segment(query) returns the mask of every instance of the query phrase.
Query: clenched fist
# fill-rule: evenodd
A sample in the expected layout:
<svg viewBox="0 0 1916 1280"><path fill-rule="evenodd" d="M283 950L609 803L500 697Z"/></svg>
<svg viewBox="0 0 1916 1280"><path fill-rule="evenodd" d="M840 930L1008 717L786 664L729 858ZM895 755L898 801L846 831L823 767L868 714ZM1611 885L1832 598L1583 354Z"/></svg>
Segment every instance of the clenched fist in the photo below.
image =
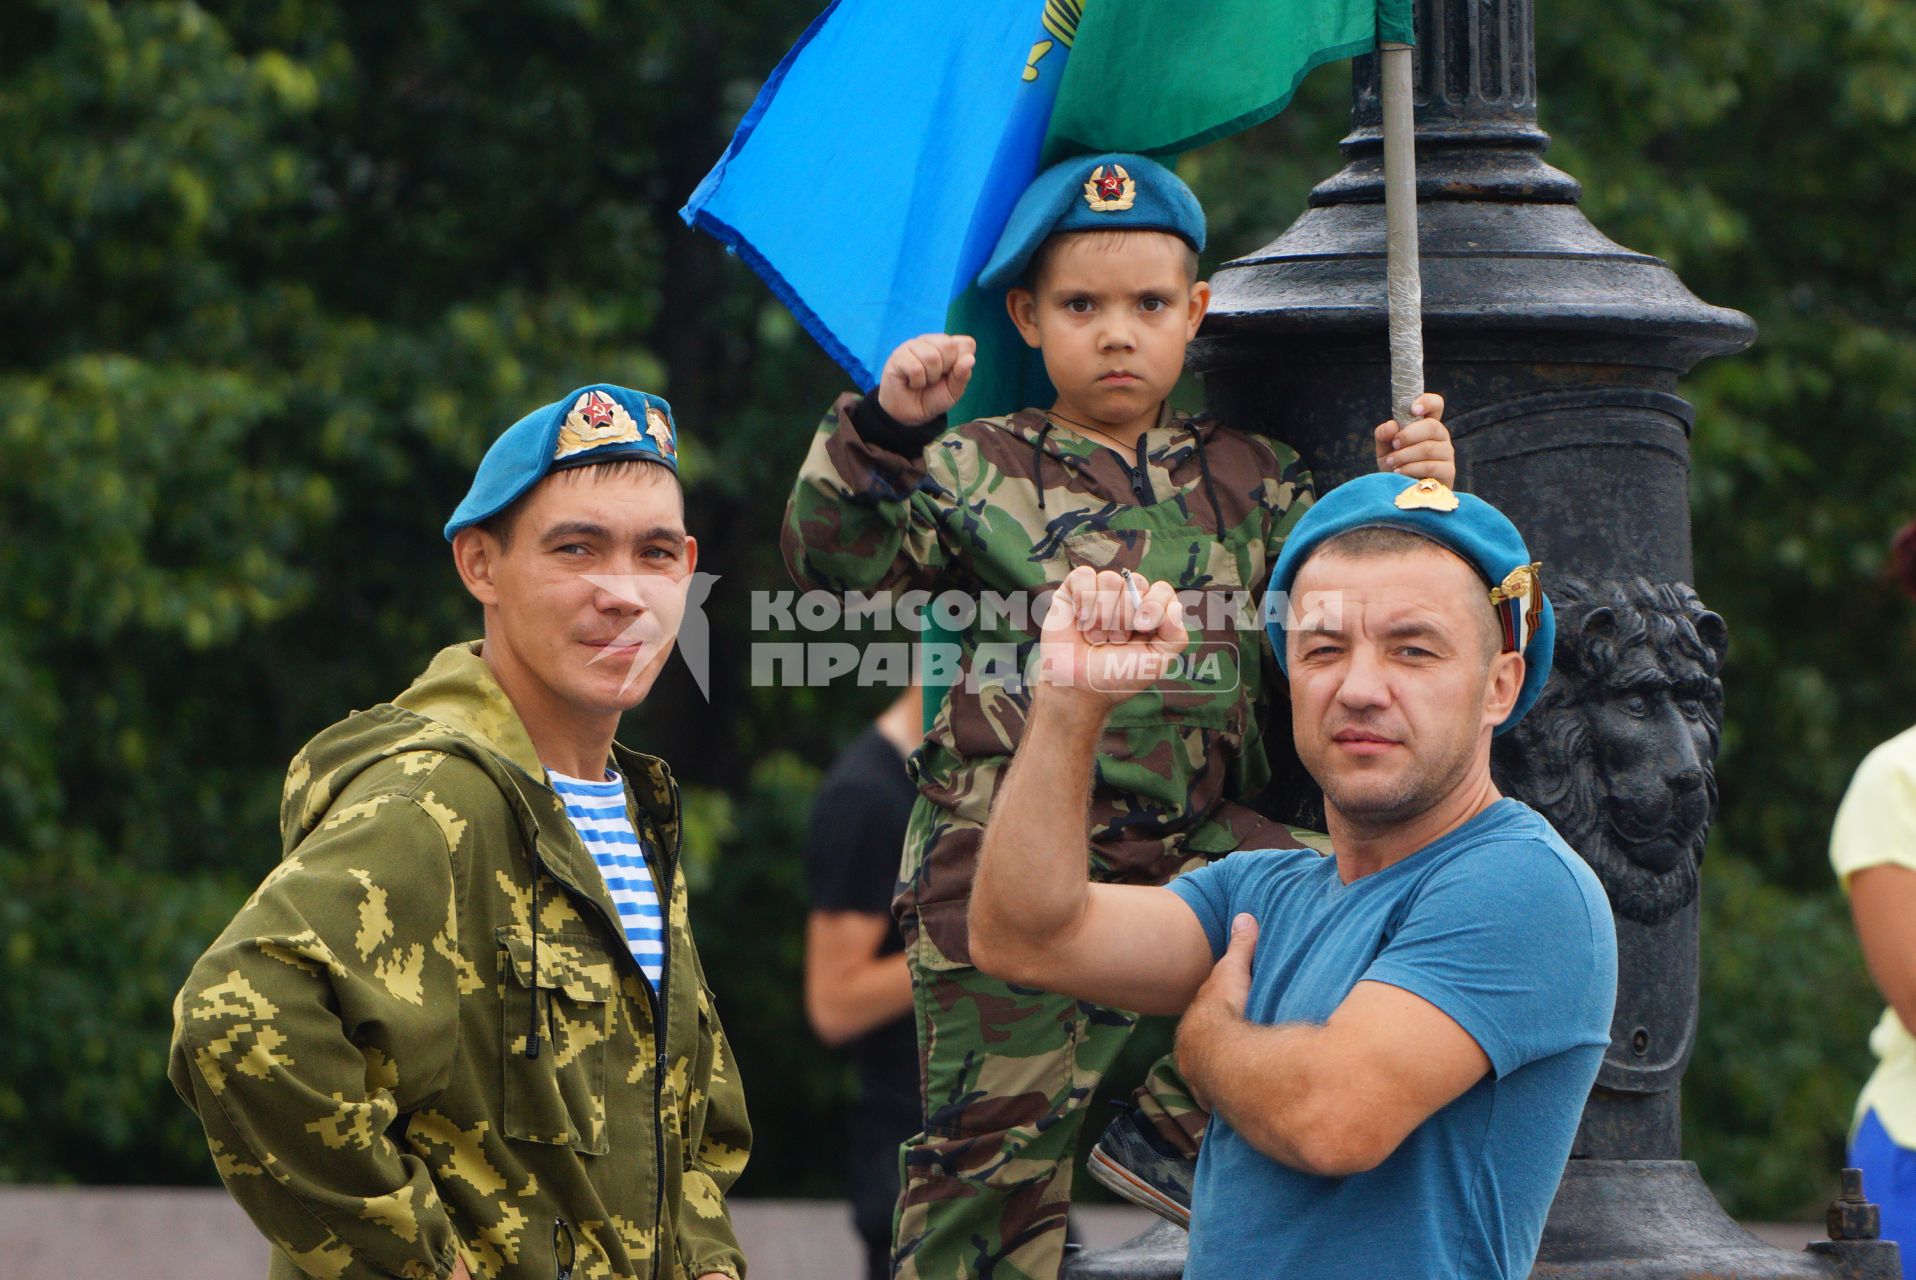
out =
<svg viewBox="0 0 1916 1280"><path fill-rule="evenodd" d="M925 334L902 343L887 360L877 390L879 407L892 419L905 426L921 426L947 413L959 400L970 379L976 360L976 342L969 335Z"/></svg>
<svg viewBox="0 0 1916 1280"><path fill-rule="evenodd" d="M1107 710L1163 678L1173 660L1188 647L1182 606L1170 583L1129 579L1117 572L1080 566L1074 567L1053 596L1042 624L1036 680L1051 689L1051 697Z"/></svg>

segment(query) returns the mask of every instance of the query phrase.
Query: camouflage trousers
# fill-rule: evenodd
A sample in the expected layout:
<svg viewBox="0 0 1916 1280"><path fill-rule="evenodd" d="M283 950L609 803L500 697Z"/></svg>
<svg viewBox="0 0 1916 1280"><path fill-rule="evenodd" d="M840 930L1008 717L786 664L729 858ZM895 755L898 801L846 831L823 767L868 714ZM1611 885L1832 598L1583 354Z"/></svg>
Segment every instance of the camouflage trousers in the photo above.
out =
<svg viewBox="0 0 1916 1280"><path fill-rule="evenodd" d="M920 1059L924 1129L902 1148L902 1188L894 1236L894 1276L909 1280L1053 1280L1062 1265L1076 1145L1088 1105L1136 1022L1130 1013L998 980L941 954L929 935L905 920ZM1194 1156L1207 1117L1191 1098L1169 1057L1154 1066L1137 1099L1156 1128L1186 1153Z"/></svg>

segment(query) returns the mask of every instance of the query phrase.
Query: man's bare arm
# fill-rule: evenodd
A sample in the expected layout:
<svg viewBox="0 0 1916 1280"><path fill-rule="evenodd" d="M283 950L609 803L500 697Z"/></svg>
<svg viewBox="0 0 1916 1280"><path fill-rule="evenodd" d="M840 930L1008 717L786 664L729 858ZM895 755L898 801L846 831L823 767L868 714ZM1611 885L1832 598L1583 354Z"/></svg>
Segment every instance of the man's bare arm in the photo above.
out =
<svg viewBox="0 0 1916 1280"><path fill-rule="evenodd" d="M1243 1018L1257 928L1248 915L1237 918L1229 949L1178 1028L1178 1066L1201 1100L1258 1150L1287 1165L1319 1176L1345 1176L1374 1168L1390 1155L1416 1127L1474 1085L1491 1067L1487 1056L1471 1035L1438 1007L1401 988L1371 981L1359 982L1325 1024L1255 1025Z"/></svg>
<svg viewBox="0 0 1916 1280"><path fill-rule="evenodd" d="M908 1013L912 1006L911 984L904 953L878 954L892 928L891 917L859 911L814 911L808 917L805 950L804 996L807 1016L815 1033L828 1045L842 1045Z"/></svg>
<svg viewBox="0 0 1916 1280"><path fill-rule="evenodd" d="M1105 721L1130 688L1149 685L1149 672L1125 666L1123 657L1181 652L1185 639L1172 588L1162 582L1137 595L1117 574L1075 569L1056 595L1045 622L1040 665L1046 674L1034 691L1029 719L987 826L970 908L970 943L974 965L1005 980L1142 1012L1181 1012L1211 970L1212 954L1196 915L1173 892L1151 887L1091 885L1088 874L1088 819L1096 746Z"/></svg>
<svg viewBox="0 0 1916 1280"><path fill-rule="evenodd" d="M1088 798L1095 746L1105 716L1055 703L1041 690L986 832L970 910L972 963L999 978L1144 1013L1181 1013L1211 970L1212 953L1197 917L1177 895L1158 887L1091 885L1087 867Z"/></svg>

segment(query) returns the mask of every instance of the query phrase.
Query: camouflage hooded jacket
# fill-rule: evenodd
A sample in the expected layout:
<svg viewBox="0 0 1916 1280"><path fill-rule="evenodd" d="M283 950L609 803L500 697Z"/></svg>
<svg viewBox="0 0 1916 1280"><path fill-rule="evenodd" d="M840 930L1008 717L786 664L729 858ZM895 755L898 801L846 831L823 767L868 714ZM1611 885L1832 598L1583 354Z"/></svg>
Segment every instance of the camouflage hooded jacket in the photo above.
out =
<svg viewBox="0 0 1916 1280"><path fill-rule="evenodd" d="M319 735L291 763L282 808L283 858L193 969L177 999L170 1080L202 1119L221 1179L275 1246L271 1276L444 1278L462 1254L473 1276L554 1280L571 1254L574 1276L664 1279L745 1272L722 1197L744 1167L750 1140L740 1083L692 942L684 878L676 874L680 835L677 785L661 761L614 747L635 827L648 838L669 928L665 972L656 994L629 952L601 875L547 784L528 735L474 645L448 647L400 699L353 715Z"/></svg>
<svg viewBox="0 0 1916 1280"><path fill-rule="evenodd" d="M1309 503L1309 479L1288 448L1166 409L1141 441L1137 468L1115 451L1057 429L1036 409L944 430L916 458L865 441L853 419L858 397L845 396L821 425L790 499L781 538L786 564L801 587L838 592L923 591L1030 598L1057 584L1076 566L1120 568L1170 583L1202 604L1190 678L1167 680L1116 708L1100 744L1090 835L1091 868L1102 880L1161 884L1189 864L1256 841L1275 846L1297 842L1249 808L1270 777L1258 715L1274 670L1257 616L1262 591L1285 536ZM957 636L959 671L913 763L923 799L908 838L899 902L954 960L968 955L963 921L983 828L997 784L1022 734L1029 698L992 673L1023 666L1043 618L1036 606L1024 614L983 611Z"/></svg>

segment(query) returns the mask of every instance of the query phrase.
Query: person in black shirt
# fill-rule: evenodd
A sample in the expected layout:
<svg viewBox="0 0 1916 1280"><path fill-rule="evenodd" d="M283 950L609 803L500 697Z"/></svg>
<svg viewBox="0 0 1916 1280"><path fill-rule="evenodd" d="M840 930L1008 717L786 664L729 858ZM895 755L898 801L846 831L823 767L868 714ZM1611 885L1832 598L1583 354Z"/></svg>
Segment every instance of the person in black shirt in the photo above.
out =
<svg viewBox="0 0 1916 1280"><path fill-rule="evenodd" d="M848 1129L854 1225L866 1244L869 1278L889 1277L893 1210L898 1193L898 1149L920 1128L916 1037L911 1017L912 993L900 935L891 910L907 824L917 793L904 765L923 736L921 689L907 688L830 766L814 799L807 848L811 903L806 935L805 1008L814 1031L827 1045L849 1045L856 1062L861 1096Z"/></svg>

